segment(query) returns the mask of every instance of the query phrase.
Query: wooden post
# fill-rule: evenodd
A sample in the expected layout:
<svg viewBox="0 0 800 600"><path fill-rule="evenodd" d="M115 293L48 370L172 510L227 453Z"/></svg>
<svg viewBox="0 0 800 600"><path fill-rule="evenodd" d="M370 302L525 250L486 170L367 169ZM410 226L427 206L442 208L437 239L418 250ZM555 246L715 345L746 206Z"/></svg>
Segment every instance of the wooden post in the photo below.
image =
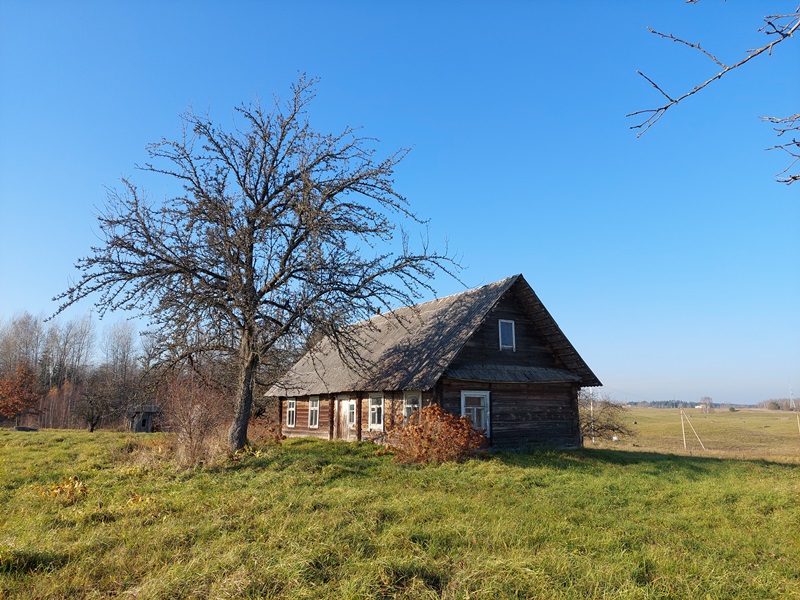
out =
<svg viewBox="0 0 800 600"><path fill-rule="evenodd" d="M697 439L704 451L706 449L691 422L687 414L686 416L686 420L689 424Z"/></svg>
<svg viewBox="0 0 800 600"><path fill-rule="evenodd" d="M682 408L681 407L680 411L683 440L684 449L686 450L687 449L687 445L685 432L684 417L684 412Z"/></svg>

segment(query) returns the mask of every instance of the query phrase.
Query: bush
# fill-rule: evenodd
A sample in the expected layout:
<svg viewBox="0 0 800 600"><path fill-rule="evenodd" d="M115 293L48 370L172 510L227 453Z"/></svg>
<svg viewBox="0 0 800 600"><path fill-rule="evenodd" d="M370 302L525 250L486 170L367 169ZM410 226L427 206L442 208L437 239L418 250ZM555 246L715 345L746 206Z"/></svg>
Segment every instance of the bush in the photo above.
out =
<svg viewBox="0 0 800 600"><path fill-rule="evenodd" d="M626 424L625 419L627 408L612 401L608 395L594 395L592 391L582 390L578 393L581 437L586 441L602 440L609 441L617 441L623 437L635 437L635 433L631 427Z"/></svg>
<svg viewBox="0 0 800 600"><path fill-rule="evenodd" d="M162 382L159 392L160 403L164 406L167 428L176 433L176 459L179 465L194 466L212 462L217 458L227 454L225 416L229 410L224 391L211 385L205 381L189 376L174 374Z"/></svg>
<svg viewBox="0 0 800 600"><path fill-rule="evenodd" d="M423 408L412 414L408 424L390 431L387 437L387 443L394 451L398 461L409 464L415 463L446 462L451 461L460 462L474 455L487 446L487 439L483 432L476 429L466 417L456 417L437 405Z"/></svg>

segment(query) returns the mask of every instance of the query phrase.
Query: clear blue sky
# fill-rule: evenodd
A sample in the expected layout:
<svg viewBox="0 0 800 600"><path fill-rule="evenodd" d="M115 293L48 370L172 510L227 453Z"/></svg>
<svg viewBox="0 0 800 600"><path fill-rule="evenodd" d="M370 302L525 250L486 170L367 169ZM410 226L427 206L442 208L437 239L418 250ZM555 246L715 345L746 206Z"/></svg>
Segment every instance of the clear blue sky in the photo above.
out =
<svg viewBox="0 0 800 600"><path fill-rule="evenodd" d="M396 172L396 185L421 215L431 219L431 239L440 246L446 241L463 256L465 282L472 287L522 272L584 358L617 400L697 400L707 394L717 402L753 402L800 393L800 187L775 183L772 176L788 164L780 153L763 151L776 140L757 115L790 115L800 107L800 40L780 45L772 56L732 74L671 112L640 140L631 131L625 113L657 105L662 98L634 72L639 68L677 95L714 72L697 54L648 34L647 26L686 37L731 62L762 42L757 30L765 13L794 10L796 2L573 2L82 2L3 1L0 12L0 320L22 311L50 314L55 308L50 299L78 275L72 264L95 243L95 209L122 175L145 181L133 166L146 160L145 144L178 134L179 114L191 106L229 126L235 104L286 95L299 70L321 78L311 122L323 132L358 124L387 153L404 146L413 150ZM461 290L444 276L436 282L440 296ZM88 302L65 314L65 319L88 312Z"/></svg>

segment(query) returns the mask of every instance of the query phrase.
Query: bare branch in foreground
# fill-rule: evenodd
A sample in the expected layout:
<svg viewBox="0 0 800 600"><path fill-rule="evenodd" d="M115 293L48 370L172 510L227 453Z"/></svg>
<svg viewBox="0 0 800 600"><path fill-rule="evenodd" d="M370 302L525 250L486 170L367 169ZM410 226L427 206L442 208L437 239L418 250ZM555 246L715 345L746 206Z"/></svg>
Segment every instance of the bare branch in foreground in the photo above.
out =
<svg viewBox="0 0 800 600"><path fill-rule="evenodd" d="M669 93L651 78L637 70L638 74L654 87L667 101L660 106L628 113L626 117L636 117L640 121L636 124L629 129L639 130L636 137L640 137L661 119L668 110L704 89L730 72L736 70L761 55L771 55L776 45L793 37L800 27L800 5L795 12L764 17L764 25L758 30L771 38L769 42L757 48L747 50L746 55L735 63L727 64L702 47L700 43L689 42L670 33L663 33L648 27L649 31L660 38L684 45L699 52L715 64L718 70L715 74L683 94L676 96ZM789 153L793 158L789 166L778 174L778 181L789 184L800 179L799 174L789 174L783 177L798 161L798 141L794 138L792 141L774 146L768 149L781 149ZM796 115L791 117L761 117L762 120L778 124L777 130L779 137L789 131L797 131L795 124L797 120ZM697 0L686 0L693 3Z"/></svg>

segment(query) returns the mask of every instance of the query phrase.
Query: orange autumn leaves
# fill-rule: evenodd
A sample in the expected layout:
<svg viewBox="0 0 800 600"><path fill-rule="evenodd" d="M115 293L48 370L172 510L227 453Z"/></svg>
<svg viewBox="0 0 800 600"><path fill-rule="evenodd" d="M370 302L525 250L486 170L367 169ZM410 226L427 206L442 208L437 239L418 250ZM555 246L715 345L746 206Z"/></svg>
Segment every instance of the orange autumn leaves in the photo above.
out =
<svg viewBox="0 0 800 600"><path fill-rule="evenodd" d="M33 404L40 396L41 391L39 387L35 376L31 369L24 365L18 365L13 372L0 376L0 414L3 418L10 419L23 412Z"/></svg>

